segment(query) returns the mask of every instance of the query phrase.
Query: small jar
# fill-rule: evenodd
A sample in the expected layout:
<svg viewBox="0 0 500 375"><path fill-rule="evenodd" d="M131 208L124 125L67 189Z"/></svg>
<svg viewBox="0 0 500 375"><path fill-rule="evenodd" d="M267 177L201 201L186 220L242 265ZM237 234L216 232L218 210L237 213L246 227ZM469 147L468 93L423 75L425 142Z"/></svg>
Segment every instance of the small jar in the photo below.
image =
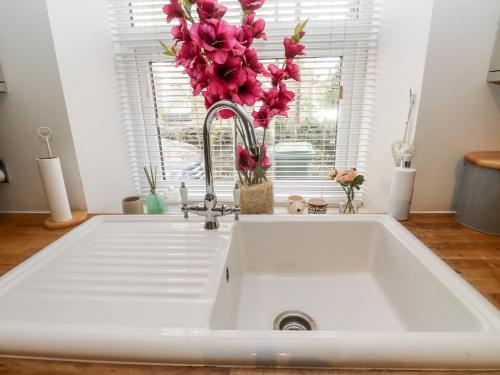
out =
<svg viewBox="0 0 500 375"><path fill-rule="evenodd" d="M327 207L328 205L326 200L319 198L313 198L308 201L308 214L326 214L327 212Z"/></svg>
<svg viewBox="0 0 500 375"><path fill-rule="evenodd" d="M125 198L122 201L122 208L123 214L130 215L142 214L144 213L143 206L143 202L140 196L130 196Z"/></svg>

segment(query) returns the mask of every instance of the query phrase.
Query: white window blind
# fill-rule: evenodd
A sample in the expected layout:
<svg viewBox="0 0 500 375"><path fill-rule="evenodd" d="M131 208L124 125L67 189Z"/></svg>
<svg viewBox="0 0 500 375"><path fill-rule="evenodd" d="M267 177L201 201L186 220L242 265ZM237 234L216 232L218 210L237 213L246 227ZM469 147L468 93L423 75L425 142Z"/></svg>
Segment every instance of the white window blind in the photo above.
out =
<svg viewBox="0 0 500 375"><path fill-rule="evenodd" d="M266 20L267 41L257 40L253 43L260 56L266 63L283 60L283 37L291 35L296 24L309 18L303 43L306 47L306 56L295 58L301 69L302 82L286 80L288 87L296 93L296 100L290 105L289 117L277 117L265 138L272 166L267 175L274 181L276 200L285 199L289 194L300 193L307 197L322 197L332 202L344 198L344 191L338 186L325 178L332 167L356 167L363 174L370 140L370 127L376 45L378 0L332 0L328 1L292 0L267 0L263 7L257 11L257 16ZM116 63L119 77L124 127L129 148L131 170L138 192L147 193L149 185L141 167L150 164L158 168L158 190L171 186L178 187L183 180L189 185L191 197L202 197L205 189L202 142L202 123L206 112L202 96L193 97L188 76L182 73L183 68L175 66L173 59L163 55L159 40L173 41L169 31L176 22L167 25L161 7L168 1L137 1L109 0L109 11L115 46ZM234 166L233 120L219 120L212 130L213 163L216 191L219 197L230 199L232 188L237 177ZM224 19L237 25L241 19L240 4L235 0L221 1L228 9ZM256 133L261 140L260 128ZM265 88L269 83L263 78Z"/></svg>

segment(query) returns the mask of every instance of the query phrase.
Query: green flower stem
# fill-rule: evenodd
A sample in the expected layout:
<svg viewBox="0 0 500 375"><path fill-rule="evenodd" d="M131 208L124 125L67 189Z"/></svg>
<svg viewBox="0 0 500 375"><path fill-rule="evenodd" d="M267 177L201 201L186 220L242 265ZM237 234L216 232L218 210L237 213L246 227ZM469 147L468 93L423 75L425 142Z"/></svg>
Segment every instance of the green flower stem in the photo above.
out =
<svg viewBox="0 0 500 375"><path fill-rule="evenodd" d="M345 185L341 184L342 189L343 189L346 194L347 198L347 202L344 208L343 212L345 215L346 211L354 213L354 209L353 202L355 193L354 190L353 186L349 185Z"/></svg>
<svg viewBox="0 0 500 375"><path fill-rule="evenodd" d="M263 181L267 181L266 173L264 168L262 164L264 155L263 150L265 140L266 136L266 129L264 129L262 144L262 146L259 146L259 153L256 167L254 171L244 172L245 181L249 185L253 185L262 183ZM237 132L242 139L246 149L249 149L248 143L243 131L241 123L239 117L234 117L234 121L236 128ZM241 175L239 175L240 179L241 182ZM240 171L237 172L240 173Z"/></svg>
<svg viewBox="0 0 500 375"><path fill-rule="evenodd" d="M266 134L267 128L264 128L263 134L262 145L263 146L259 147L259 151L258 160L256 168L256 178L254 183L259 184L263 182L263 180L267 180L266 176L265 175L265 171L262 164L264 155L263 149L265 145Z"/></svg>
<svg viewBox="0 0 500 375"><path fill-rule="evenodd" d="M242 129L242 126L238 117L236 116L235 115L234 120L235 126L238 134L239 134L242 139L245 148L248 149L248 145ZM251 178L251 176L249 177L247 172L244 172L244 174L245 180L247 184L250 184ZM241 176L240 171L238 171L240 182L243 183L242 177ZM236 144L237 143L237 139L235 139ZM234 156L238 158L238 155Z"/></svg>
<svg viewBox="0 0 500 375"><path fill-rule="evenodd" d="M195 24L196 22L193 18L191 14L190 8L189 10L183 3L182 5L181 5L183 9L185 14L185 18L189 20L192 24Z"/></svg>

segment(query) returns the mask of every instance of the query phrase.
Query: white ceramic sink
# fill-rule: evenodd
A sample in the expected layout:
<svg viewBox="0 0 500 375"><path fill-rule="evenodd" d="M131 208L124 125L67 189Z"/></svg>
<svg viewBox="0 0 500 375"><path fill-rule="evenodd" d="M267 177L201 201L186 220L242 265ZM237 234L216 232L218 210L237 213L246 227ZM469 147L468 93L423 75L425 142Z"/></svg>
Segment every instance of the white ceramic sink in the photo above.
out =
<svg viewBox="0 0 500 375"><path fill-rule="evenodd" d="M282 312L288 310L302 311L313 317L319 331L451 332L462 331L480 331L482 327L481 319L427 267L412 252L406 251L400 240L378 220L357 220L353 221L313 221L241 222L235 229L226 265L229 271L230 283L222 279L211 320L211 327L215 329L259 330L272 330L274 318Z"/></svg>
<svg viewBox="0 0 500 375"><path fill-rule="evenodd" d="M446 368L500 368L500 312L398 223L385 215L358 215L351 216L247 216L235 225L230 218L222 221L219 231L203 231L202 219L183 220L179 217L152 217L108 216L96 217L68 234L0 279L0 351L2 355L88 360L182 364L349 367ZM292 317L281 324L303 329L310 323L313 331L280 331L273 328L276 317L287 310L305 313L314 323Z"/></svg>

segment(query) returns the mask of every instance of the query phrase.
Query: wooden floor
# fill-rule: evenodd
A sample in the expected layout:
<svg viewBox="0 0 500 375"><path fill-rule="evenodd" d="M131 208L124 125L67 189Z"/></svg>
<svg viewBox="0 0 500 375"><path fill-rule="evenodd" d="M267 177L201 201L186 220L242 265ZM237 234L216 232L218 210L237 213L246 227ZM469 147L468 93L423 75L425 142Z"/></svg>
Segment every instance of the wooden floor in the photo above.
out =
<svg viewBox="0 0 500 375"><path fill-rule="evenodd" d="M495 305L500 309L500 236L489 235L470 230L456 223L452 215L444 214L414 214L404 225ZM307 370L275 369L257 369L154 366L101 364L95 363L73 363L65 362L0 358L0 374L17 374L21 375L44 374L50 375L71 374L93 374L158 375L162 374L175 375L183 374L206 375L311 375L334 374L361 375L402 374L406 375L419 374L443 374L439 371L402 371L380 370ZM30 214L0 214L0 275L19 264L69 230L46 230L43 226L44 215ZM500 371L454 371L453 374L477 374L481 373L500 374Z"/></svg>

